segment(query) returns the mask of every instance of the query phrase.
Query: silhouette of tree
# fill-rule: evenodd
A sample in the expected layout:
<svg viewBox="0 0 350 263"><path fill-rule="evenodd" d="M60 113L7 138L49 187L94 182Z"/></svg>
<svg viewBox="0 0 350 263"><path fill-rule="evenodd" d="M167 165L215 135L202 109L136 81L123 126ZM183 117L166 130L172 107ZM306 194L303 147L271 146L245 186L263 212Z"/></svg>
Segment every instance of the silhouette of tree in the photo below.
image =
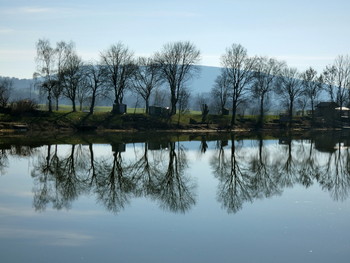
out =
<svg viewBox="0 0 350 263"><path fill-rule="evenodd" d="M225 112L227 105L229 102L229 100L232 96L230 87L230 80L229 80L227 72L223 70L219 76L218 75L216 79L214 85L211 90L212 97L217 108L218 108L218 112L222 114Z"/></svg>
<svg viewBox="0 0 350 263"><path fill-rule="evenodd" d="M59 73L60 84L63 88L63 95L70 100L72 104L72 109L74 113L76 110L76 101L78 92L84 85L83 79L84 77L83 64L82 60L76 53L72 51L68 56L63 67Z"/></svg>
<svg viewBox="0 0 350 263"><path fill-rule="evenodd" d="M167 82L169 86L170 92L170 100L171 104L170 115L176 115L176 106L178 102L181 92L185 87L187 82L191 79L197 74L199 69L196 65L200 59L200 52L194 45L189 42L175 42L164 45L162 51L155 53L155 61L158 65L161 78Z"/></svg>
<svg viewBox="0 0 350 263"><path fill-rule="evenodd" d="M57 85L57 81L56 77L57 69L55 68L56 64L56 50L51 47L49 40L45 39L40 39L36 44L37 56L36 54L37 71L33 76L36 81L41 91L42 92L47 95L48 104L48 108L49 112L52 112L52 95L54 87Z"/></svg>
<svg viewBox="0 0 350 263"><path fill-rule="evenodd" d="M253 96L259 99L260 109L260 113L258 123L259 126L262 127L264 119L265 109L265 105L269 94L275 86L278 79L284 67L286 67L285 63L276 60L276 59L264 57L261 57L256 60L255 70L252 88L252 92Z"/></svg>
<svg viewBox="0 0 350 263"><path fill-rule="evenodd" d="M276 86L276 92L281 98L283 103L288 106L288 113L290 125L292 124L293 112L296 100L303 94L303 89L302 82L300 79L300 75L297 70L296 68L290 68L286 67L281 71L281 75L278 80L278 82Z"/></svg>
<svg viewBox="0 0 350 263"><path fill-rule="evenodd" d="M323 80L326 85L326 89L331 97L331 100L335 102L341 107L345 106L345 102L347 101L347 92L349 88L350 84L350 56L338 56L332 65L327 66L323 73Z"/></svg>
<svg viewBox="0 0 350 263"><path fill-rule="evenodd" d="M9 78L4 77L0 77L0 107L4 108L8 106L7 105L9 101L11 92L13 88L13 80Z"/></svg>
<svg viewBox="0 0 350 263"><path fill-rule="evenodd" d="M231 126L235 126L235 121L237 109L239 105L242 101L249 91L249 85L252 83L254 75L254 69L256 62L256 58L252 58L248 57L247 51L242 45L233 43L231 47L227 48L225 54L221 58L221 63L223 67L222 76L225 77L225 73L227 77L230 84L230 93L232 97L232 113Z"/></svg>
<svg viewBox="0 0 350 263"><path fill-rule="evenodd" d="M55 54L56 52L57 66L57 74L56 78L58 78L56 84L57 85L54 85L52 90L53 96L56 102L56 111L58 111L59 103L59 99L61 96L64 88L63 83L64 85L64 79L59 79L64 76L63 72L67 63L67 61L72 53L74 53L74 43L72 42L67 43L63 41L61 41L56 44Z"/></svg>
<svg viewBox="0 0 350 263"><path fill-rule="evenodd" d="M114 104L122 104L124 96L125 91L131 87L131 81L135 73L136 68L133 57L133 53L125 45L119 42L100 54L101 64L103 67L104 80L104 84L107 88L111 88L113 90L115 99Z"/></svg>
<svg viewBox="0 0 350 263"><path fill-rule="evenodd" d="M304 89L304 93L310 102L311 106L312 118L314 121L314 111L315 105L322 90L323 90L323 85L322 87L323 80L322 75L318 76L317 75L317 71L311 67L301 74L302 77Z"/></svg>
<svg viewBox="0 0 350 263"><path fill-rule="evenodd" d="M137 68L134 75L133 82L132 86L134 91L142 97L145 101L146 113L149 113L149 101L152 93L155 89L159 87L164 80L160 76L159 72L159 68L153 58L140 57L137 62Z"/></svg>

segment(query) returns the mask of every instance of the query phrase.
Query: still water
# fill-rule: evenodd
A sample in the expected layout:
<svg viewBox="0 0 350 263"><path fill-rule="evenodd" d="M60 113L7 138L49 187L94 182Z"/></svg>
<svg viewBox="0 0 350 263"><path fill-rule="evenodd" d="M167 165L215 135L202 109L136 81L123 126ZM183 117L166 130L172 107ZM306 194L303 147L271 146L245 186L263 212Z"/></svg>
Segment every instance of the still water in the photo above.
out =
<svg viewBox="0 0 350 263"><path fill-rule="evenodd" d="M38 146L22 143L0 145L0 262L217 262L350 262L350 202L349 198L350 176L350 152L346 138L323 136L316 138L298 139L294 137L262 139L240 137L239 141L233 134L212 139L202 136L186 139L163 138L159 135L156 140L118 140L95 143L84 140L71 144L56 142Z"/></svg>

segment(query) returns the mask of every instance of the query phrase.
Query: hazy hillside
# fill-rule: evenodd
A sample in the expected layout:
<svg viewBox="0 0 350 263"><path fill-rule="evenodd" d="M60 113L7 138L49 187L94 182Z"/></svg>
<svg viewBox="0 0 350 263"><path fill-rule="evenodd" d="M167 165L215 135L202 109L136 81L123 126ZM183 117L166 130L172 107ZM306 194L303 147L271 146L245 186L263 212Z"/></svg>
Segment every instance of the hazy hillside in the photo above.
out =
<svg viewBox="0 0 350 263"><path fill-rule="evenodd" d="M210 92L216 77L220 74L220 68L216 67L200 66L200 74L189 83L189 89L193 95L204 92ZM31 79L22 79L12 78L13 82L13 90L11 93L11 100L30 98L34 99L39 101L38 90L34 86L34 81ZM104 104L111 104L113 100L107 100ZM127 96L126 99L129 99L135 96ZM134 102L130 101L130 104L134 104Z"/></svg>
<svg viewBox="0 0 350 263"><path fill-rule="evenodd" d="M198 78L193 79L193 80L190 84L190 89L192 93L196 93L209 92L213 86L216 78L221 72L221 68L218 67L200 66L200 74Z"/></svg>
<svg viewBox="0 0 350 263"><path fill-rule="evenodd" d="M192 109L198 108L198 105L196 105L196 98L198 94L205 93L209 93L213 86L217 77L221 72L221 68L217 67L204 66L200 66L200 73L198 77L194 78L188 83L188 87L191 93L191 100L190 104ZM34 81L31 79L22 79L12 78L14 90L11 93L11 100L30 98L35 100L40 103L46 103L45 98L39 98L38 91L34 86ZM139 107L143 107L143 103L141 99L137 104L135 95L127 91L124 102L130 107L135 107L136 105ZM271 106L270 104L271 109L275 109L281 107L279 99L275 97L272 93L270 98ZM99 99L97 102L98 105L102 105L111 106L114 99L112 95L111 98ZM318 101L328 101L328 94L324 91L323 91ZM63 99L59 102L62 104L70 104L69 100ZM153 100L151 98L151 105ZM165 87L165 93L167 90Z"/></svg>

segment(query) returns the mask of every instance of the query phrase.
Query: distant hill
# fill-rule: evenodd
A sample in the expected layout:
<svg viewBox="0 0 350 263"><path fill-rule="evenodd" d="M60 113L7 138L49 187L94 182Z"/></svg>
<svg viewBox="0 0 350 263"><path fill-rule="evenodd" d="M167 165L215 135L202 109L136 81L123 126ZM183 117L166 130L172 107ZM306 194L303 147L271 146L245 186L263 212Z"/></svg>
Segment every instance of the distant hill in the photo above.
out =
<svg viewBox="0 0 350 263"><path fill-rule="evenodd" d="M200 68L200 73L197 77L192 79L189 83L189 89L193 96L200 93L205 93L210 92L216 78L220 73L220 67L199 66ZM34 86L34 79L24 79L12 78L13 82L13 90L11 93L11 100L23 99L30 98L34 99L39 102L40 102L38 91ZM114 100L108 100L104 102L109 105ZM133 96L127 96L126 98L135 97ZM134 104L134 102L130 102L130 104Z"/></svg>
<svg viewBox="0 0 350 263"><path fill-rule="evenodd" d="M191 102L190 104L192 109L196 108L198 107L194 105L197 94L206 93L210 92L215 82L216 77L221 74L221 67L200 66L200 71L199 75L191 80L188 84L189 91L191 92ZM38 90L34 86L34 79L22 79L12 78L14 90L11 93L11 100L22 99L30 98L35 100L40 103L46 103L45 97L40 99ZM128 91L125 97L125 103L130 107L134 107L136 102L136 97ZM279 99L276 98L272 93L270 99L271 103L271 107L276 109L281 107ZM109 99L99 100L97 105L102 105L111 106L113 101L113 97ZM319 101L329 101L328 94L324 90L320 96ZM70 102L65 99L61 99L60 103L65 104L70 104Z"/></svg>
<svg viewBox="0 0 350 263"><path fill-rule="evenodd" d="M214 84L215 80L217 77L221 72L221 68L218 67L200 66L200 74L198 78L194 78L190 84L190 90L193 94L198 93L202 93L210 92L210 91Z"/></svg>

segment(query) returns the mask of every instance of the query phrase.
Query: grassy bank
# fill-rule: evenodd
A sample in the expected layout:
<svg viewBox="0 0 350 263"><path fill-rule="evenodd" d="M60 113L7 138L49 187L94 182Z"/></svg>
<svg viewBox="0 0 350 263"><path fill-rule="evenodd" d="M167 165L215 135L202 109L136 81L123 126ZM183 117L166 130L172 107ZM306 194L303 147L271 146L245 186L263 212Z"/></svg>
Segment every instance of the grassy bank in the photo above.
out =
<svg viewBox="0 0 350 263"><path fill-rule="evenodd" d="M69 111L69 106L60 106L62 107L59 111L55 111L51 113L41 110L29 113L5 114L0 114L0 129L11 129L15 124L21 127L20 125L26 125L30 131L39 131L92 130L132 130L141 131L164 130L199 130L226 131L231 130L230 127L231 116L209 115L203 123L200 112L191 112L180 115L176 114L170 118L166 118L151 116L143 113L143 109L135 109L129 108L127 114L119 115L110 113L111 108L107 107L99 107L93 115L86 112L75 112ZM251 130L257 128L257 116L238 116L236 122L235 130ZM278 121L278 116L266 116L264 127L267 129L276 129L283 128ZM306 127L308 124L297 119L296 124Z"/></svg>

